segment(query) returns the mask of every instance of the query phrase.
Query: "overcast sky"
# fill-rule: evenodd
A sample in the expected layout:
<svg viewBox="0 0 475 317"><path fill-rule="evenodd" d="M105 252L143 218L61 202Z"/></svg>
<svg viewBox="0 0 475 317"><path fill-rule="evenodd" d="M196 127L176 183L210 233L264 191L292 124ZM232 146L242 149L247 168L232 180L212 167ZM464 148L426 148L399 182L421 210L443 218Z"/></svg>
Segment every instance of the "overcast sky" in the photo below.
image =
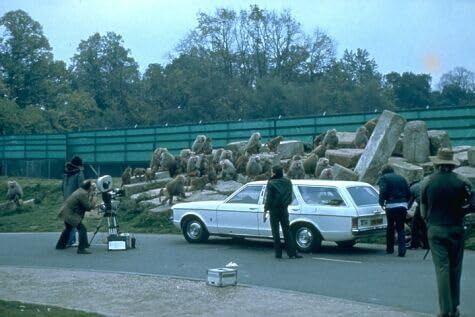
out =
<svg viewBox="0 0 475 317"><path fill-rule="evenodd" d="M315 0L271 1L179 0L168 1L160 0L0 0L0 15L11 10L22 9L41 24L53 50L55 58L69 63L80 41L86 39L95 32L103 33L112 31L122 35L125 47L131 50L131 55L139 64L142 71L151 63L168 63L168 54L185 35L196 26L196 14L201 11L211 13L217 8L246 9L253 3L264 9L275 10L290 9L294 18L301 23L304 30L308 34L318 27L337 41L339 58L345 49L365 48L375 60L383 74L393 71L399 72L430 73L433 78L433 85L437 83L440 75L460 65L475 72L475 1L467 0L448 1L440 0L427 1L417 0L381 1L363 0L331 1Z"/></svg>

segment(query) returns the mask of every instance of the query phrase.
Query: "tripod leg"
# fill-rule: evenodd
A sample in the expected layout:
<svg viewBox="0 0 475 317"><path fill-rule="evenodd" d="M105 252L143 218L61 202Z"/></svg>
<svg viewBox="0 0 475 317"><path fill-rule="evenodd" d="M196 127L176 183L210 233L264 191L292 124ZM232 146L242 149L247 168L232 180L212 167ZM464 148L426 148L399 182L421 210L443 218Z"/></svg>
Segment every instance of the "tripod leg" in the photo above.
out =
<svg viewBox="0 0 475 317"><path fill-rule="evenodd" d="M89 244L92 244L92 242L94 239L100 228L102 227L104 218L101 218L101 219L96 227L96 229L90 241L89 240Z"/></svg>

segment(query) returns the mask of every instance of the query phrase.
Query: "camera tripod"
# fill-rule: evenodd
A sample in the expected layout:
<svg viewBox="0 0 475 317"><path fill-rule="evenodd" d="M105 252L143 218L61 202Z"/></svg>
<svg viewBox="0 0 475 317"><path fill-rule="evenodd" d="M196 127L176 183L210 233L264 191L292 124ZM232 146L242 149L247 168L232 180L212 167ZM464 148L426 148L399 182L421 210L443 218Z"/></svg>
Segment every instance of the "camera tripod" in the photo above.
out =
<svg viewBox="0 0 475 317"><path fill-rule="evenodd" d="M109 210L105 212L103 216L100 220L96 227L96 229L89 243L90 244L91 244L99 230L106 225L107 225L108 230L108 234L109 236L114 235L119 235L119 226L117 220L116 213L113 211Z"/></svg>

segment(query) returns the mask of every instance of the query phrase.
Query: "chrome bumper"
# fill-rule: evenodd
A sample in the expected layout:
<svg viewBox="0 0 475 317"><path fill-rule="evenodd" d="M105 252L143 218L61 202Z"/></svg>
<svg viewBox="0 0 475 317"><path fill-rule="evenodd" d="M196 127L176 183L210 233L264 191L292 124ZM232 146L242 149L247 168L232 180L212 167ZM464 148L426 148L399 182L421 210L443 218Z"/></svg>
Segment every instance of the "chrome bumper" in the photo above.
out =
<svg viewBox="0 0 475 317"><path fill-rule="evenodd" d="M359 238L362 237L381 236L386 234L386 231L387 225L377 225L379 226L374 226L362 228L356 228L352 229L352 235Z"/></svg>

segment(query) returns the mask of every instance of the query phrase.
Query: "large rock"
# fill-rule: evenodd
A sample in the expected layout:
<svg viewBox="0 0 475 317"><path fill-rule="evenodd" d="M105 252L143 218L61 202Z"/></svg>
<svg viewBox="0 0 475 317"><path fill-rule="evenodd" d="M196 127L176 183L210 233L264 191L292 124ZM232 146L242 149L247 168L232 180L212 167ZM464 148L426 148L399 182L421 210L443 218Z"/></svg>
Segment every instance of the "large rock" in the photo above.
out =
<svg viewBox="0 0 475 317"><path fill-rule="evenodd" d="M461 146L456 146L452 148L452 151L455 153L459 153L468 151L471 147L472 146L463 145Z"/></svg>
<svg viewBox="0 0 475 317"><path fill-rule="evenodd" d="M160 179L169 178L170 176L170 175L169 171L160 171L155 173L155 180ZM146 176L138 177L133 176L132 178L131 176L131 184L135 184L144 182Z"/></svg>
<svg viewBox="0 0 475 317"><path fill-rule="evenodd" d="M365 149L355 149L343 148L345 149L329 150L325 151L325 157L329 159L331 165L336 163L341 165L347 168L351 168L355 167L359 159L363 153Z"/></svg>
<svg viewBox="0 0 475 317"><path fill-rule="evenodd" d="M242 154L245 152L245 148L247 144L248 141L238 141L236 142L232 142L228 144L224 147L226 150L230 150L234 153L238 153Z"/></svg>
<svg viewBox="0 0 475 317"><path fill-rule="evenodd" d="M410 163L422 163L428 161L430 153L430 142L427 130L426 122L417 120L409 122L405 126L404 130L403 143L403 157L407 159Z"/></svg>
<svg viewBox="0 0 475 317"><path fill-rule="evenodd" d="M262 163L262 161L267 159L271 161L272 163L272 165L276 165L280 164L281 155L278 153L269 152L267 153L261 153L253 155L254 156L259 157Z"/></svg>
<svg viewBox="0 0 475 317"><path fill-rule="evenodd" d="M403 141L403 135L401 135L398 140L396 144L395 149L393 151L392 156L403 157L403 146L404 148Z"/></svg>
<svg viewBox="0 0 475 317"><path fill-rule="evenodd" d="M355 172L359 175L359 180L370 183L375 183L380 169L387 161L394 149L401 133L403 131L406 120L401 116L395 113L385 110L384 110L379 119L366 147L355 168Z"/></svg>
<svg viewBox="0 0 475 317"><path fill-rule="evenodd" d="M464 166L453 169L455 170L453 171L467 178L471 181L473 187L474 185L475 187L475 167L467 166Z"/></svg>
<svg viewBox="0 0 475 317"><path fill-rule="evenodd" d="M403 176L409 184L410 184L423 178L424 176L424 169L421 167L414 164L412 164L408 162L398 161L400 162L389 163L393 168L396 174Z"/></svg>
<svg viewBox="0 0 475 317"><path fill-rule="evenodd" d="M356 135L356 132L337 132L338 142L338 147L341 148L353 148L355 147L354 143Z"/></svg>
<svg viewBox="0 0 475 317"><path fill-rule="evenodd" d="M228 195L232 193L241 187L242 187L242 184L238 182L234 181L227 181L219 180L215 186L214 187L216 192L220 193L218 194Z"/></svg>
<svg viewBox="0 0 475 317"><path fill-rule="evenodd" d="M168 182L172 180L172 178L162 178L164 179L155 180L151 182L146 182L134 184L124 185L123 188L125 190L126 196L131 196L131 195L139 193L158 188L163 188Z"/></svg>
<svg viewBox="0 0 475 317"><path fill-rule="evenodd" d="M155 198L159 197L160 193L160 192L162 188L156 188L158 189L147 190L149 191L141 192L137 193L130 196L131 199L137 201L149 200Z"/></svg>
<svg viewBox="0 0 475 317"><path fill-rule="evenodd" d="M446 147L450 148L451 146L450 140L449 136L447 132L442 130L429 130L428 133L429 138L430 142L430 155L434 156L437 155L438 149L442 147Z"/></svg>
<svg viewBox="0 0 475 317"><path fill-rule="evenodd" d="M468 164L471 166L475 166L475 146L472 146L467 152Z"/></svg>
<svg viewBox="0 0 475 317"><path fill-rule="evenodd" d="M356 181L358 180L358 175L354 171L343 166L338 164L334 164L332 167L332 171L333 179L335 180Z"/></svg>
<svg viewBox="0 0 475 317"><path fill-rule="evenodd" d="M19 208L16 203L11 201L6 201L8 202L4 202L0 203L0 214L1 216L2 212L6 212L6 213L15 211L18 207ZM20 208L23 207L33 207L34 205L34 199L28 199L30 200L21 201L21 205Z"/></svg>
<svg viewBox="0 0 475 317"><path fill-rule="evenodd" d="M388 160L388 164L402 162L406 162L408 161L404 158L403 157L391 156Z"/></svg>
<svg viewBox="0 0 475 317"><path fill-rule="evenodd" d="M468 151L462 151L464 152L459 152L454 154L454 158L458 160L459 161L461 166L465 166L469 165L468 162Z"/></svg>
<svg viewBox="0 0 475 317"><path fill-rule="evenodd" d="M283 159L289 159L293 157L295 155L303 155L304 153L304 146L302 141L292 140L288 140L290 141L282 141L277 148L277 153L279 153L282 160Z"/></svg>
<svg viewBox="0 0 475 317"><path fill-rule="evenodd" d="M433 173L434 171L434 165L433 163L429 161L430 162L426 162L418 164L418 165L422 167L424 172L424 175L428 175Z"/></svg>

